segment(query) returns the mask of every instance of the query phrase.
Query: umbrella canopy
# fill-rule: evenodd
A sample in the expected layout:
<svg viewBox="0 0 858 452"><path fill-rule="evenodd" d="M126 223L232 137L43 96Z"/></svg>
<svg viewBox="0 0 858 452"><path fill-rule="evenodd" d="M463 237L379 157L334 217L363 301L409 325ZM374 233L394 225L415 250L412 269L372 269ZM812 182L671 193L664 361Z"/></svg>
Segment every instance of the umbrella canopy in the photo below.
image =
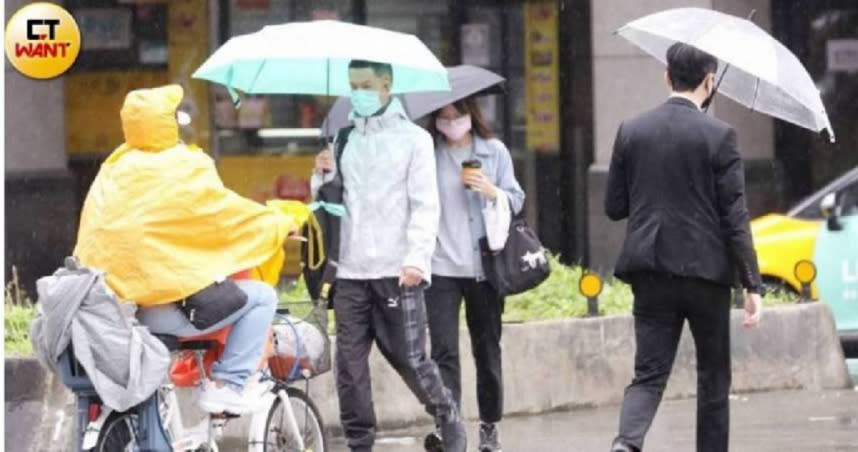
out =
<svg viewBox="0 0 858 452"><path fill-rule="evenodd" d="M716 79L724 75L718 90L735 101L750 108L818 132L826 129L833 143L834 134L818 90L809 74L798 59L783 45L751 21L715 11L698 8L679 8L652 14L631 22L618 29L617 33L662 62L666 63L666 51L674 43L681 42L691 45L710 54L719 59L719 72Z"/></svg>
<svg viewBox="0 0 858 452"><path fill-rule="evenodd" d="M500 75L480 67L468 65L462 65L447 68L451 88L450 91L443 91L412 93L403 95L400 98L409 116L413 119L417 119L444 106L473 95L497 94L503 92L500 85L506 80ZM329 112L322 128L327 136L334 134L341 128L347 125L349 121L349 114L352 108L349 97L340 97L334 104Z"/></svg>
<svg viewBox="0 0 858 452"><path fill-rule="evenodd" d="M232 38L220 48L194 73L193 77L225 85L236 102L238 98L235 89L248 94L275 94L348 95L351 91L348 79L348 64L355 59L392 64L393 70L392 92L397 93L424 91L444 91L450 89L445 67L416 36L365 26L336 21L324 20L267 26L257 32Z"/></svg>

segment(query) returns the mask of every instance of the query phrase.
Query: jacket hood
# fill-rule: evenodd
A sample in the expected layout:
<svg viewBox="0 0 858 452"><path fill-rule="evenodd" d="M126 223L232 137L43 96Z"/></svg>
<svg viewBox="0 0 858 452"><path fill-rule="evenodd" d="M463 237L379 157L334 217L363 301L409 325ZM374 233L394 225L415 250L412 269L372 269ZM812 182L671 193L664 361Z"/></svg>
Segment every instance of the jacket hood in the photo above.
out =
<svg viewBox="0 0 858 452"><path fill-rule="evenodd" d="M182 87L178 85L169 85L161 87L135 90L128 93L121 109L120 115L126 144L131 148L147 151L161 151L175 146L179 141L179 128L175 115L177 109L183 98L184 94Z"/></svg>

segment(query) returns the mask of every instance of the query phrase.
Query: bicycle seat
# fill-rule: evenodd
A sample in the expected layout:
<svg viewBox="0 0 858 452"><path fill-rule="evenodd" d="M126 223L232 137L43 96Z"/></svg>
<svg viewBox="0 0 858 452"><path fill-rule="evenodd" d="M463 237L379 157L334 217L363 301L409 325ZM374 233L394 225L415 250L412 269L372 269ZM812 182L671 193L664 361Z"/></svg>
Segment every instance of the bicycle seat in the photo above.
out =
<svg viewBox="0 0 858 452"><path fill-rule="evenodd" d="M173 335L153 333L153 335L163 343L170 352L182 350L199 350L201 351L215 349L216 347L225 345L228 336L232 326L227 327L205 335L181 338Z"/></svg>
<svg viewBox="0 0 858 452"><path fill-rule="evenodd" d="M175 336L171 335L163 334L152 333L154 337L161 341L166 347L169 352L171 352L179 350L179 338Z"/></svg>

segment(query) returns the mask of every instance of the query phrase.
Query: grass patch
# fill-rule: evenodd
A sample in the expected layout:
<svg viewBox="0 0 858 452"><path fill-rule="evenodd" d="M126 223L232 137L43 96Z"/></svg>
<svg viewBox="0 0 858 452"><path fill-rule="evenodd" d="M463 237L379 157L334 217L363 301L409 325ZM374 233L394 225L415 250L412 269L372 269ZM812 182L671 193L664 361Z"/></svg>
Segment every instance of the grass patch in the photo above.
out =
<svg viewBox="0 0 858 452"><path fill-rule="evenodd" d="M569 266L562 264L557 256L550 256L551 274L541 285L527 292L506 298L503 320L507 322L524 322L538 320L582 317L587 315L587 299L579 293L578 283L585 270L579 266ZM604 316L631 313L632 295L630 286L614 278L610 278L605 281L603 290L599 297L599 314Z"/></svg>
<svg viewBox="0 0 858 452"><path fill-rule="evenodd" d="M13 265L13 279L5 286L4 317L4 349L6 357L25 356L32 356L33 352L29 334L29 327L36 313L33 303L28 294L20 288L17 276L17 270Z"/></svg>
<svg viewBox="0 0 858 452"><path fill-rule="evenodd" d="M279 307L288 309L290 314L298 318L303 319L319 327L324 326L330 336L336 334L334 311L325 309L317 308L314 312L314 306L310 299L303 277L295 281L280 285L279 298Z"/></svg>
<svg viewBox="0 0 858 452"><path fill-rule="evenodd" d="M523 322L543 320L583 317L587 315L587 299L578 292L578 282L584 270L581 266L570 266L562 264L557 256L550 256L552 271L548 279L536 288L524 293L507 298L503 318L504 322ZM605 316L632 314L633 294L629 285L611 276L605 280L603 290L599 297L599 314ZM298 280L281 287L280 296L281 306L289 308L297 317L303 317L310 312L309 296L302 277ZM798 296L790 292L774 292L764 296L764 306L773 306L794 303L798 300ZM333 335L334 325L333 310L329 314L329 330ZM464 316L464 308L460 314Z"/></svg>
<svg viewBox="0 0 858 452"><path fill-rule="evenodd" d="M578 282L584 270L581 266L569 266L562 264L556 256L550 256L552 271L548 279L533 290L507 298L503 320L507 322L524 322L538 320L569 318L587 316L587 299L578 292ZM605 316L628 314L632 313L633 295L629 285L613 277L609 277L604 282L604 288L599 297L599 314ZM790 292L773 292L764 297L764 306L773 306L798 302L798 296Z"/></svg>

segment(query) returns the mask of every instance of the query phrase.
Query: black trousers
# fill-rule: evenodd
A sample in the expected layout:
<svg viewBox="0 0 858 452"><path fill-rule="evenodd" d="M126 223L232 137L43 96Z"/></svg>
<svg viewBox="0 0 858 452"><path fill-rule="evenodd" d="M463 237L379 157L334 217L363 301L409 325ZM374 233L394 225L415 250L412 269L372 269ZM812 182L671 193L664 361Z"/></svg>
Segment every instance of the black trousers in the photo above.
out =
<svg viewBox="0 0 858 452"><path fill-rule="evenodd" d="M463 297L465 302L466 318L470 335L477 379L477 396L480 418L483 422L494 423L501 420L503 412L503 393L502 366L500 342L502 329L501 320L503 309L503 300L487 282L478 282L474 279L433 276L433 283L427 292L427 311L431 342L431 357L438 364L445 384L452 392L457 404L461 406L461 371L459 349L459 312Z"/></svg>
<svg viewBox="0 0 858 452"><path fill-rule="evenodd" d="M731 382L730 337L730 287L696 279L673 277L668 275L647 273L633 275L631 279L634 296L635 335L637 348L635 359L635 378L626 390L621 412L618 440L642 450L645 436L657 411L674 362L684 322L687 318L695 342L698 374L697 401L697 452L724 452L728 450L729 428L729 394Z"/></svg>
<svg viewBox="0 0 858 452"><path fill-rule="evenodd" d="M370 371L368 357L374 341L380 352L401 376L409 388L426 408L428 413L446 422L458 418L454 400L449 390L445 388L437 366L426 354L426 315L423 287L399 288L397 279L363 280L340 280L336 282L334 301L337 331L335 360L336 366L336 384L339 400L341 420L348 446L355 451L371 450L375 440L376 422L372 398Z"/></svg>

